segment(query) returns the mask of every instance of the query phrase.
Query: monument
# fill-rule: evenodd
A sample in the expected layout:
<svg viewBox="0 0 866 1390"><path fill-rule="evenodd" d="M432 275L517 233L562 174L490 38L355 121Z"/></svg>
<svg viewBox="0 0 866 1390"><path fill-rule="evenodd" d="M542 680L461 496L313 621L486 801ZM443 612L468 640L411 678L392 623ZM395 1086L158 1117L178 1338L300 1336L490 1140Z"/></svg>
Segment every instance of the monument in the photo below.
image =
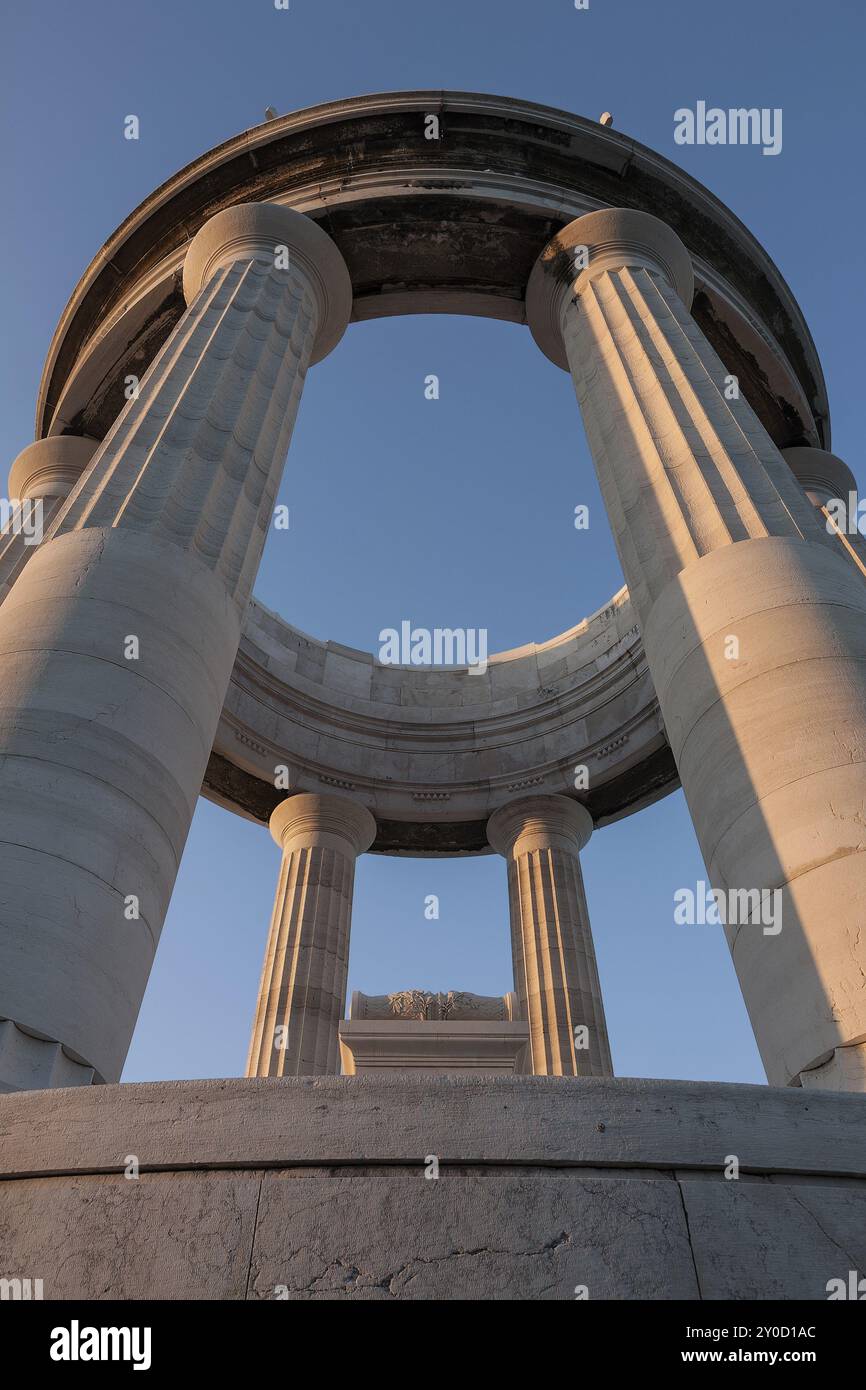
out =
<svg viewBox="0 0 866 1390"><path fill-rule="evenodd" d="M0 1133L0 1214L8 1264L57 1271L45 1297L354 1297L701 1298L826 1297L827 1281L866 1266L866 849L866 569L861 538L832 524L828 504L857 488L849 468L832 454L822 368L796 300L762 247L725 207L679 168L609 126L523 101L467 93L412 92L345 100L272 120L217 147L160 187L109 239L78 284L50 346L38 398L36 440L13 462L9 496L43 506L44 540L5 537L0 552ZM350 321L414 312L473 314L526 324L542 352L571 376L627 586L560 638L492 656L484 672L380 665L371 655L304 635L254 600L254 583L307 371L335 347ZM579 854L596 828L633 813L682 784L714 891L745 904L745 916L722 918L770 1087L614 1078ZM245 1079L118 1085L198 795L268 826L281 852L274 907ZM358 854L481 854L501 854L508 878L515 992L499 1000L416 991L345 1007L353 879ZM766 894L780 904L781 931L761 928Z"/></svg>

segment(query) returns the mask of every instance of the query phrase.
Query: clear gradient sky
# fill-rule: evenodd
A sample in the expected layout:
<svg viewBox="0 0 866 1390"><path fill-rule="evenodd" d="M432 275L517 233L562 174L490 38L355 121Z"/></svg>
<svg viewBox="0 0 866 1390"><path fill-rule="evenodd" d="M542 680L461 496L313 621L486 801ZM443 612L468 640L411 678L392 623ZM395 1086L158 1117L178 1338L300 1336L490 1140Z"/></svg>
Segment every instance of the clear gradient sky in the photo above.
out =
<svg viewBox="0 0 866 1390"><path fill-rule="evenodd" d="M109 234L159 183L209 148L262 120L269 104L280 113L359 93L414 88L452 88L526 98L594 118L610 109L618 128L675 161L719 196L760 239L796 293L818 346L829 388L834 450L862 477L865 8L859 0L592 0L585 12L566 0L292 0L287 14L267 0L44 0L24 5L5 2L2 110L4 318L0 431L7 465L32 438L36 389L53 329L77 280ZM472 319L418 316L350 326L340 346L309 375L279 500L291 506L291 531L271 533L255 592L263 602L306 631L372 651L381 630L407 619L426 627L487 627L491 651L550 638L604 604L623 583L569 379L544 359L523 327ZM675 926L672 895L705 875L681 792L596 834L582 856L617 1074L759 1082L765 1080L720 927ZM201 801L196 816L123 1079L134 1080L242 1075L278 865L278 852L267 831ZM357 872L349 987L377 993L408 987L502 993L512 987L504 863L496 856L460 861L392 859L366 855ZM673 112L703 99L710 105L783 108L783 148L774 158L753 147L675 146ZM576 504L590 505L590 530L574 531ZM124 116L140 117L140 141L123 139ZM424 377L440 376L440 400L424 400ZM440 920L424 919L424 898L440 895Z"/></svg>

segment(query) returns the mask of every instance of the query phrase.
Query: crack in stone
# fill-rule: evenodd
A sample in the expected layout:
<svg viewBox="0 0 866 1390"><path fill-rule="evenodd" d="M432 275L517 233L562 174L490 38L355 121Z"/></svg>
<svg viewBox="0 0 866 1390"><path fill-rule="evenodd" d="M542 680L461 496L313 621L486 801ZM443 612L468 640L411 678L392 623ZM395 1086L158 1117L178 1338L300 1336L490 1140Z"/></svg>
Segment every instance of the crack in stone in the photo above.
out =
<svg viewBox="0 0 866 1390"><path fill-rule="evenodd" d="M688 1211L682 1184L678 1179L676 1184L679 1192L686 1229L687 1240L692 1260L699 1299L703 1301L704 1297L698 1267L695 1249L693 1244Z"/></svg>
<svg viewBox="0 0 866 1390"><path fill-rule="evenodd" d="M417 1276L419 1268L435 1266L452 1260L482 1256L500 1256L512 1259L532 1259L544 1255L556 1255L572 1243L572 1233L563 1231L536 1250L509 1250L487 1247L476 1247L465 1250L455 1249L439 1256L417 1257L379 1278L339 1259L333 1259L326 1263L321 1271L304 1285L289 1287L292 1294L321 1292L322 1281L335 1271L346 1270L348 1277L344 1279L342 1289L330 1285L330 1291L351 1293L359 1289L381 1289L396 1298ZM396 1282L408 1273L408 1277L399 1289L395 1288ZM360 1284L359 1280L368 1280L372 1282Z"/></svg>
<svg viewBox="0 0 866 1390"><path fill-rule="evenodd" d="M245 1286L245 1292L244 1296L245 1300L249 1298L249 1294L253 1260L255 1251L258 1219L265 1173L261 1173L259 1181L258 1189L250 1243L250 1253Z"/></svg>
<svg viewBox="0 0 866 1390"><path fill-rule="evenodd" d="M815 1214L801 1199L795 1190L793 1183L789 1189L792 1197L797 1203L810 1217L818 1229L834 1248L840 1250L850 1262L850 1268L857 1269L859 1264L845 1247L844 1247L827 1232Z"/></svg>

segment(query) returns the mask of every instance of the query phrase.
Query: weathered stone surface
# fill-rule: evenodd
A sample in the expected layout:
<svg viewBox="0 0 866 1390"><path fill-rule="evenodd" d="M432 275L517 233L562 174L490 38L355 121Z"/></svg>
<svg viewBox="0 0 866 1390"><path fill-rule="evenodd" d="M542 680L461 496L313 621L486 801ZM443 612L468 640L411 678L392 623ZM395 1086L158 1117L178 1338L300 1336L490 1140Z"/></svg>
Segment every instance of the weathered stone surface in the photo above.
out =
<svg viewBox="0 0 866 1390"><path fill-rule="evenodd" d="M591 1299L695 1298L697 1287L679 1191L676 1182L644 1179L624 1181L531 1171L525 1174L443 1172L438 1180L427 1179L421 1166L414 1173L346 1174L268 1174L263 1181L251 1268L250 1297L272 1298L278 1285L284 1286L290 1298L511 1299L574 1299L576 1286L585 1285Z"/></svg>
<svg viewBox="0 0 866 1390"><path fill-rule="evenodd" d="M681 1185L702 1299L826 1299L828 1279L847 1278L849 1270L866 1271L866 1183L833 1185L820 1182L792 1182L682 1181Z"/></svg>
<svg viewBox="0 0 866 1390"><path fill-rule="evenodd" d="M44 1280L44 1299L241 1299L245 1296L259 1185L251 1175L221 1172L145 1174L136 1179L123 1177L121 1161L117 1175L46 1178L0 1185L0 1275L19 1273Z"/></svg>
<svg viewBox="0 0 866 1390"><path fill-rule="evenodd" d="M861 1096L755 1087L569 1078L427 1079L327 1078L92 1087L0 1096L0 1274L44 1278L46 1298L275 1298L281 1285L291 1299L573 1299L580 1284L592 1298L826 1298L826 1281L866 1267L866 1103ZM730 1153L740 1158L740 1180L727 1182L721 1173ZM139 1179L122 1176L130 1154L140 1161ZM434 1154L439 1162L439 1178L425 1177Z"/></svg>
<svg viewBox="0 0 866 1390"><path fill-rule="evenodd" d="M0 1176L116 1170L119 1153L138 1153L143 1168L245 1165L268 1167L302 1164L418 1163L431 1151L450 1161L579 1166L692 1168L721 1172L726 1154L737 1153L744 1171L866 1176L866 1101L854 1094L754 1086L615 1078L451 1078L323 1077L150 1083L0 1095Z"/></svg>
<svg viewBox="0 0 866 1390"><path fill-rule="evenodd" d="M34 1179L0 1184L0 1270L43 1280L45 1299L464 1299L571 1300L584 1285L589 1299L826 1299L827 1281L866 1267L866 1187L771 1181L677 1180L668 1172L569 1171L441 1168L439 1179L427 1179L421 1163L412 1171L371 1166L354 1169L298 1169L145 1173L133 1180L118 1174Z"/></svg>

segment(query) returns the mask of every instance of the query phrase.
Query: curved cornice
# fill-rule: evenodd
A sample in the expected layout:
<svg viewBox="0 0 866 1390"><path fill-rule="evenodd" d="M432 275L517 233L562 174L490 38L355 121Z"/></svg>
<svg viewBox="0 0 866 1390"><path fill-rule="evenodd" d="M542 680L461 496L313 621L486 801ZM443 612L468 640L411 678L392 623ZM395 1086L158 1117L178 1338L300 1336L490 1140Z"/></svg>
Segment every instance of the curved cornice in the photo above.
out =
<svg viewBox="0 0 866 1390"><path fill-rule="evenodd" d="M241 201L275 200L307 214L326 228L347 262L353 282L355 319L407 312L461 312L523 321L523 298L531 266L548 239L566 223L586 212L614 204L660 215L678 233L692 254L697 281L694 315L779 446L829 443L829 416L819 360L803 317L783 278L758 242L716 197L672 163L626 135L581 117L530 102L472 93L420 91L358 97L298 111L242 133L205 154L163 184L113 233L81 279L59 323L48 354L37 404L37 436L67 431L102 436L123 404L123 375L142 373L184 309L179 280L186 248L207 217ZM438 114L441 139L423 139L423 115Z"/></svg>

